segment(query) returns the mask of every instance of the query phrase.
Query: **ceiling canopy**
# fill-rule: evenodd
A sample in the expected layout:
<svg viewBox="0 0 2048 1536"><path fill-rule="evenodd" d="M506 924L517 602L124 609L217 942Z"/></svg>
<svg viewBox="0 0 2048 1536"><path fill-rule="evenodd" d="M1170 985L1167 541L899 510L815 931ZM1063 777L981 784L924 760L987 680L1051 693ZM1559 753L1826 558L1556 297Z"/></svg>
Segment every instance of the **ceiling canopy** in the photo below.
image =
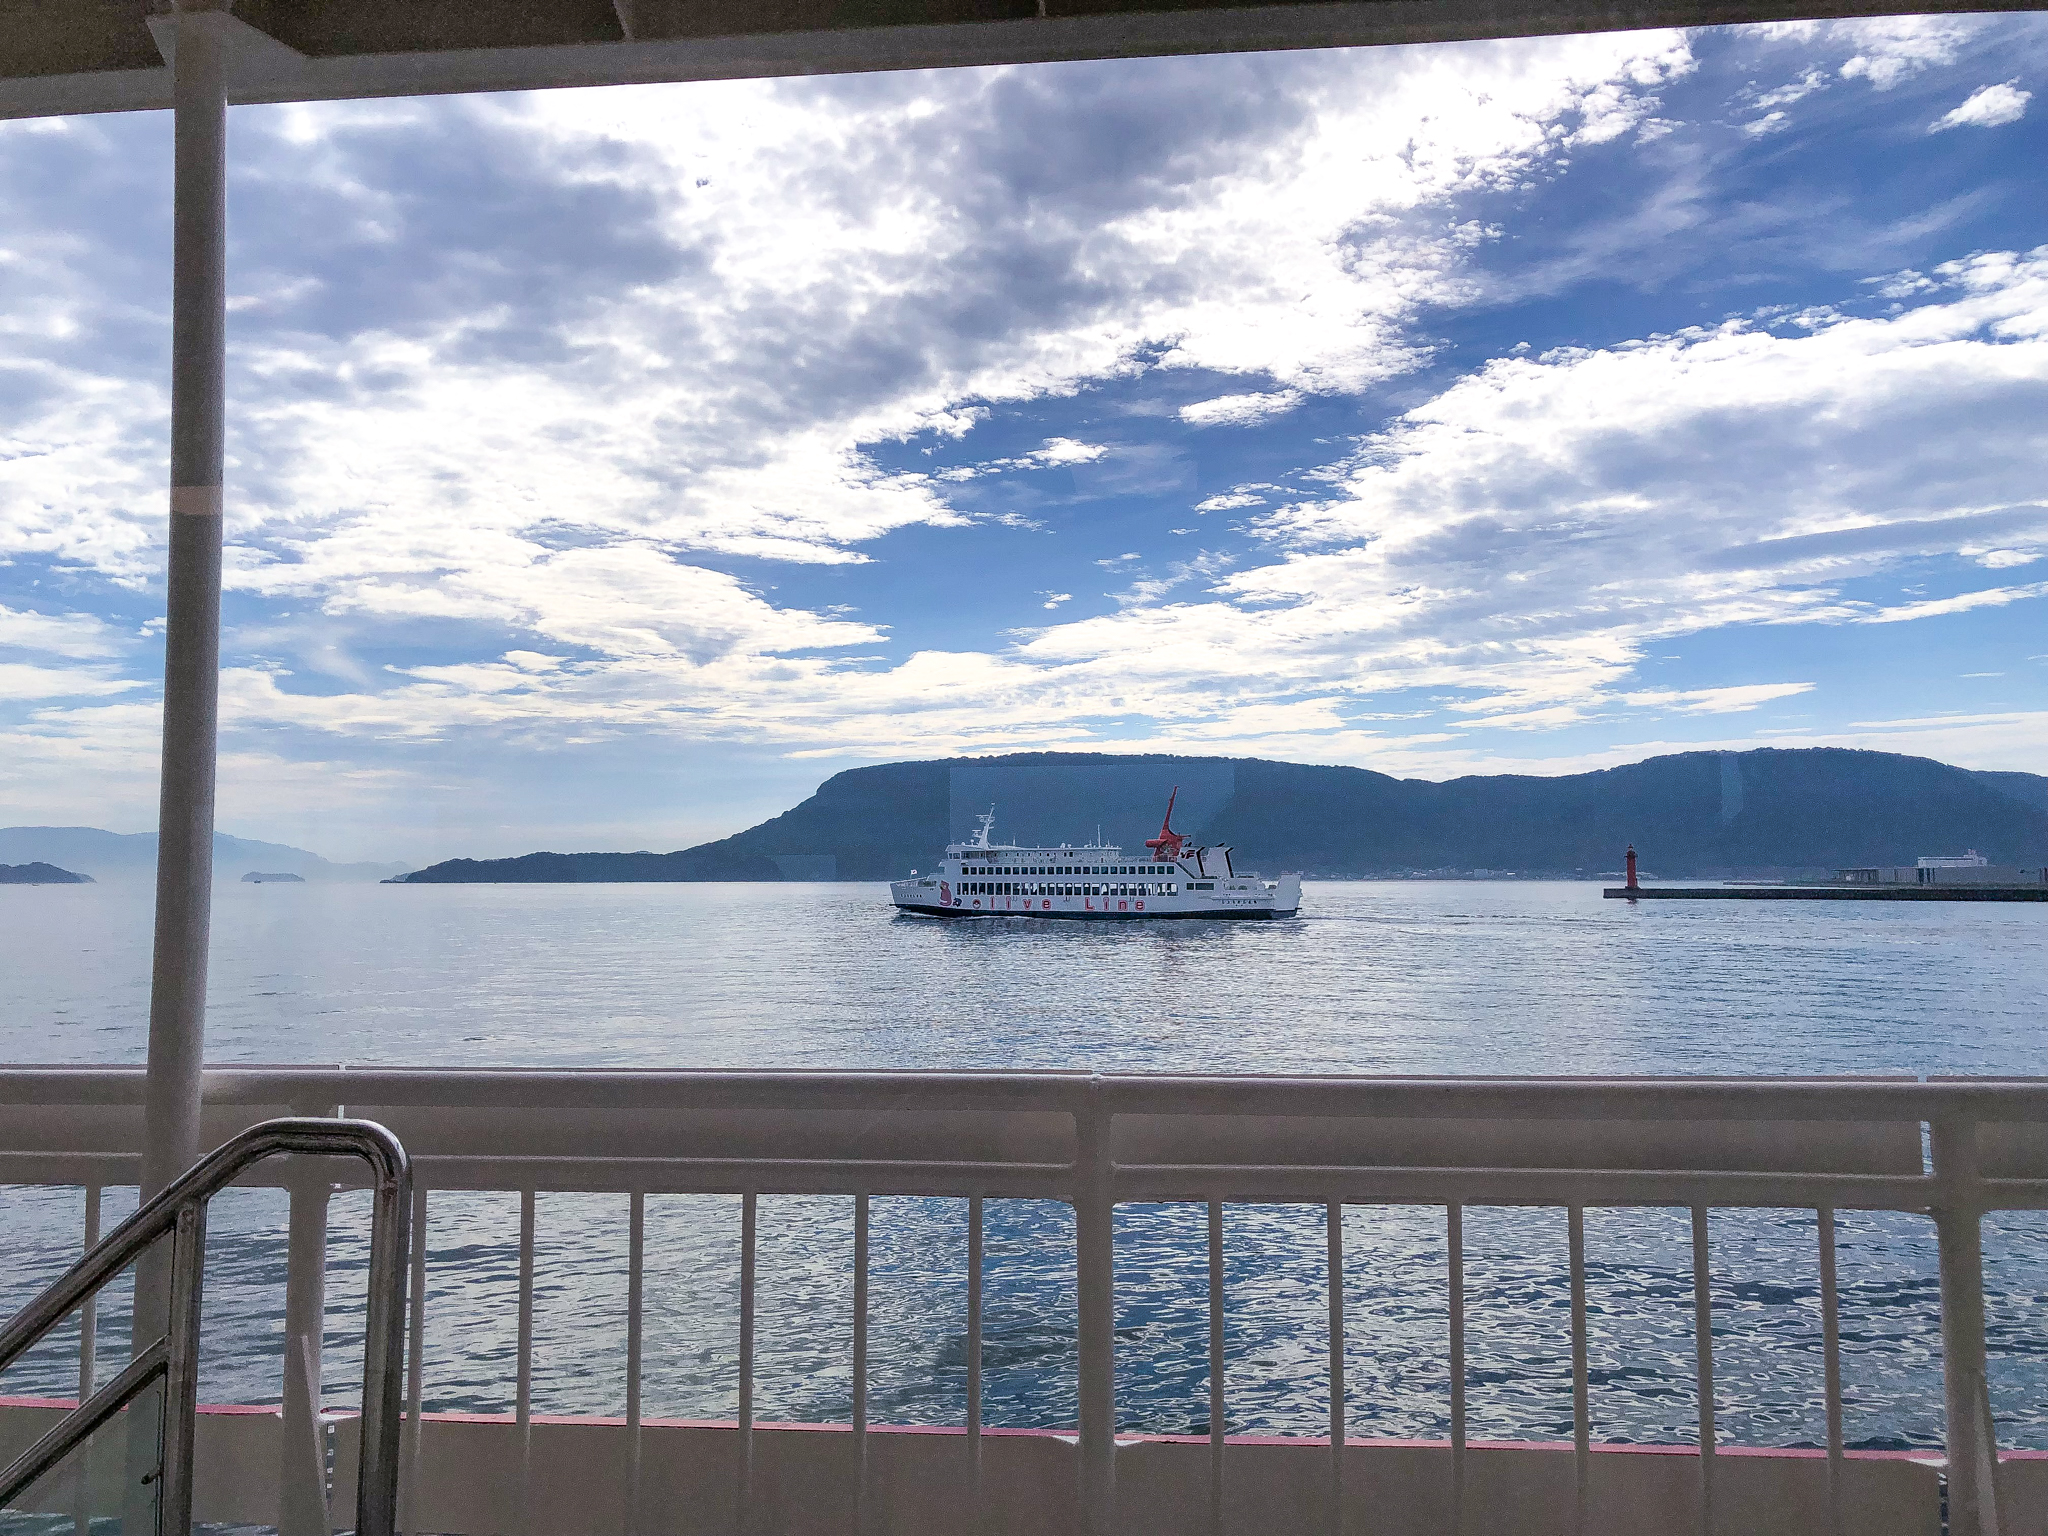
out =
<svg viewBox="0 0 2048 1536"><path fill-rule="evenodd" d="M1826 0L1288 0L1239 7L1206 0L240 0L229 99L245 103L834 73L1003 63L1403 43L1912 12L2034 9L2026 0L1966 0L1962 3L1830 3ZM170 84L147 0L0 0L0 118L162 108L170 105Z"/></svg>

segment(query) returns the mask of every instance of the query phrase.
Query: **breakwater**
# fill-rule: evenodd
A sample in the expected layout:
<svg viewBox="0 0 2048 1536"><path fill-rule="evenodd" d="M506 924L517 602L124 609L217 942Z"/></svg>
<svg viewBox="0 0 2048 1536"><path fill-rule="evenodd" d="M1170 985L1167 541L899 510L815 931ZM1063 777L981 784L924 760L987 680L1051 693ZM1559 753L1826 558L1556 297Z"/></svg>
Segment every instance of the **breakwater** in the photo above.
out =
<svg viewBox="0 0 2048 1536"><path fill-rule="evenodd" d="M1602 896L1609 899L1692 900L1916 901L1953 902L2048 902L2048 884L2023 886L1919 886L1811 887L1789 886L1625 887L1603 888Z"/></svg>

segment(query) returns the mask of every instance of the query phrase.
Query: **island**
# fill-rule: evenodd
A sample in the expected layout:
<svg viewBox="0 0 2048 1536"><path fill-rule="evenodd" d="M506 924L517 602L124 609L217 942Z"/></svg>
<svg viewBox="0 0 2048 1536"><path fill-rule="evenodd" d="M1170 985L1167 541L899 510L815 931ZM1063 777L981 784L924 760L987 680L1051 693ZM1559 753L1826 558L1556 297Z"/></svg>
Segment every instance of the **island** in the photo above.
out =
<svg viewBox="0 0 2048 1536"><path fill-rule="evenodd" d="M249 871L241 877L243 883L306 883L303 876L294 873Z"/></svg>
<svg viewBox="0 0 2048 1536"><path fill-rule="evenodd" d="M944 847L971 838L975 819L995 807L998 841L1039 846L1080 843L1097 834L1131 849L1150 836L1171 793L1194 840L1234 846L1238 864L1318 878L1598 879L1630 841L1650 852L1667 878L1827 883L1839 869L1907 864L1930 849L1982 848L1993 863L2031 870L2048 864L2048 776L1967 769L1927 759L1843 748L1758 749L1742 752L1692 751L1584 773L1552 776L1477 775L1441 782L1401 779L1362 768L1242 758L1048 752L870 765L839 772L791 810L720 840L668 852L535 852L512 857L448 860L397 878L404 885L481 882L878 881L929 869Z"/></svg>
<svg viewBox="0 0 2048 1536"><path fill-rule="evenodd" d="M91 876L66 870L45 862L32 862L19 865L0 864L0 884L39 885L95 884Z"/></svg>

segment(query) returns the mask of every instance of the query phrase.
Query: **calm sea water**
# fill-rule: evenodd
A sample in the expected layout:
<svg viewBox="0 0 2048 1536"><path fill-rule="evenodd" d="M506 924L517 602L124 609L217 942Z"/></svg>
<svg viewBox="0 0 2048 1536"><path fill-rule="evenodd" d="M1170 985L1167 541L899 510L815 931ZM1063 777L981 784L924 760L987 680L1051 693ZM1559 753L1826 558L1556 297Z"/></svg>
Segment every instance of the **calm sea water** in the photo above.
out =
<svg viewBox="0 0 2048 1536"><path fill-rule="evenodd" d="M899 919L875 886L222 886L216 912L209 1055L218 1061L749 1067L1007 1067L1435 1073L2041 1073L2048 955L2040 906L1607 903L1590 885L1414 882L1311 885L1296 923L1125 927ZM149 917L146 888L0 888L0 1055L14 1061L135 1062L145 1050ZM1811 1215L1717 1213L1712 1230L1722 1433L1743 1444L1812 1444L1821 1437L1818 1280ZM1608 1438L1669 1442L1693 1435L1690 1237L1682 1213L1593 1211L1587 1215L1595 1432ZM1466 1220L1471 1432L1476 1436L1562 1438L1571 1425L1564 1213L1472 1210ZM1449 1422L1442 1212L1356 1206L1345 1216L1349 1413L1354 1434L1444 1434ZM1227 1224L1231 1430L1316 1433L1326 1421L1323 1242L1320 1209L1231 1207ZM1848 1435L1870 1446L1939 1443L1940 1399L1932 1230L1918 1218L1848 1214L1840 1235ZM960 1423L964 1410L964 1202L875 1201L872 1413L883 1422ZM844 1420L850 1416L850 1201L763 1199L758 1410L769 1419ZM737 1201L679 1196L649 1201L647 1412L730 1417L735 1407ZM1204 1212L1168 1206L1119 1213L1120 1411L1126 1429L1206 1429ZM989 1202L986 1361L989 1422L1064 1425L1073 1417L1072 1220L1058 1205ZM535 1411L620 1412L623 1403L624 1197L540 1197ZM515 1376L516 1197L437 1195L430 1237L428 1396L433 1407L505 1409ZM276 1400L283 1262L283 1202L253 1190L227 1196L214 1221L206 1395L221 1400ZM2048 1225L2023 1215L1988 1222L1996 1406L2008 1444L2048 1445ZM14 1306L57 1271L76 1245L81 1198L74 1190L1 1190L15 1260L0 1277L0 1305ZM338 1200L327 1373L337 1401L351 1393L353 1312L360 1299L361 1212ZM59 1339L0 1380L5 1392L63 1392L74 1368Z"/></svg>

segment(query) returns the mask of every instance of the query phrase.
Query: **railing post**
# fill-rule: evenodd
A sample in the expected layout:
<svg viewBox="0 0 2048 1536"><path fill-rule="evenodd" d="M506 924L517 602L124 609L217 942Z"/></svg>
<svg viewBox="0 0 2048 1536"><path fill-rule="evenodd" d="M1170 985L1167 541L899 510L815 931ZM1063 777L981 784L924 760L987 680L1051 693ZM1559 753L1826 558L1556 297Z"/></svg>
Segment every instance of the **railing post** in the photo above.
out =
<svg viewBox="0 0 2048 1536"><path fill-rule="evenodd" d="M1717 1536L1715 1501L1717 1433L1715 1395L1708 1207L1695 1204L1690 1211L1693 1257L1695 1354L1699 1460L1697 1526L1700 1536Z"/></svg>
<svg viewBox="0 0 2048 1536"><path fill-rule="evenodd" d="M1839 1333L1839 1294L1837 1269L1835 1209L1826 1205L1817 1210L1823 1337L1824 1404L1827 1442L1829 1536L1847 1536L1843 1520L1844 1448Z"/></svg>
<svg viewBox="0 0 2048 1536"><path fill-rule="evenodd" d="M1209 1334L1208 1348L1210 1443L1210 1536L1222 1536L1224 1525L1224 1484L1227 1419L1226 1380L1225 1284L1223 1202L1211 1199L1207 1205L1208 1311Z"/></svg>
<svg viewBox="0 0 2048 1536"><path fill-rule="evenodd" d="M80 1339L78 1370L78 1401L82 1406L97 1388L97 1311L98 1295L96 1291L79 1307ZM74 1536L90 1536L92 1482L93 1444L89 1442L79 1450L75 1475ZM84 1212L83 1251L89 1254L101 1238L102 1187L96 1184L86 1187Z"/></svg>
<svg viewBox="0 0 2048 1536"><path fill-rule="evenodd" d="M327 1536L331 1529L324 1433L321 1417L327 1227L332 1186L317 1160L294 1158L286 1182L289 1191L279 1521L279 1536ZM295 1113L331 1117L341 1113L338 1104L313 1107L294 1106Z"/></svg>
<svg viewBox="0 0 2048 1536"><path fill-rule="evenodd" d="M869 1480L870 1475L868 1426L868 1332L871 1199L863 1192L855 1197L855 1258L853 1334L852 1431L855 1465L853 1536L867 1536L871 1518Z"/></svg>
<svg viewBox="0 0 2048 1536"><path fill-rule="evenodd" d="M739 1536L754 1536L755 1455L753 1416L757 1262L758 1193L750 1190L741 1197L741 1259L738 1334L739 1372L737 1418L739 1449L735 1495L735 1528Z"/></svg>
<svg viewBox="0 0 2048 1536"><path fill-rule="evenodd" d="M1572 1348L1574 1447L1574 1533L1583 1536L1587 1529L1590 1489L1590 1422L1587 1287L1584 1230L1584 1208L1574 1203L1567 1212Z"/></svg>
<svg viewBox="0 0 2048 1536"><path fill-rule="evenodd" d="M427 1191L425 1184L416 1182L412 1192L408 1303L410 1315L402 1432L404 1439L400 1463L403 1470L403 1514L393 1513L408 1532L418 1532L422 1524L421 1503L422 1415L425 1337L424 1322L426 1281Z"/></svg>
<svg viewBox="0 0 2048 1536"><path fill-rule="evenodd" d="M1107 1114L1100 1106L1100 1079L1090 1084L1087 1107L1075 1114L1077 1135L1074 1203L1076 1220L1079 1369L1079 1493L1082 1530L1089 1536L1111 1536L1116 1524L1115 1497L1114 1232Z"/></svg>
<svg viewBox="0 0 2048 1536"><path fill-rule="evenodd" d="M1446 1213L1452 1481L1451 1536L1463 1536L1465 1527L1466 1415L1465 1295L1462 1205L1450 1204Z"/></svg>
<svg viewBox="0 0 2048 1536"><path fill-rule="evenodd" d="M519 1247L515 1417L518 1446L518 1478L519 1506L514 1516L519 1536L527 1536L534 1530L533 1509L534 1493L531 1410L533 1377L534 1295L536 1231L536 1192L529 1188L521 1190Z"/></svg>
<svg viewBox="0 0 2048 1536"><path fill-rule="evenodd" d="M1981 1244L1982 1191L1979 1185L1977 1134L1974 1122L1944 1120L1931 1123L1934 1170L1941 1202L1932 1212L1938 1239L1948 1475L1948 1531L1951 1536L1998 1536L2000 1529L1997 1494L1996 1433L1990 1417Z"/></svg>
<svg viewBox="0 0 2048 1536"><path fill-rule="evenodd" d="M1330 1453L1328 1472L1329 1498L1327 1529L1331 1536L1345 1536L1347 1396L1345 1362L1345 1295L1343 1249L1342 1203L1330 1202L1325 1207L1326 1230L1328 1422Z"/></svg>
<svg viewBox="0 0 2048 1536"><path fill-rule="evenodd" d="M207 1213L203 1198L192 1200L178 1210L170 1264L169 1351L161 1404L162 1421L155 1529L157 1536L191 1536L193 1524L193 1487L197 1381L202 1313L203 1271Z"/></svg>
<svg viewBox="0 0 2048 1536"><path fill-rule="evenodd" d="M986 1524L983 1484L982 1372L984 1287L984 1197L974 1195L968 1202L969 1247L969 1282L967 1332L967 1385L966 1428L968 1444L971 1521L968 1528L972 1536L983 1536Z"/></svg>
<svg viewBox="0 0 2048 1536"><path fill-rule="evenodd" d="M642 1495L643 1452L642 1405L645 1224L645 1192L637 1189L630 1194L627 1320L626 1410L628 1442L623 1536L639 1536Z"/></svg>

